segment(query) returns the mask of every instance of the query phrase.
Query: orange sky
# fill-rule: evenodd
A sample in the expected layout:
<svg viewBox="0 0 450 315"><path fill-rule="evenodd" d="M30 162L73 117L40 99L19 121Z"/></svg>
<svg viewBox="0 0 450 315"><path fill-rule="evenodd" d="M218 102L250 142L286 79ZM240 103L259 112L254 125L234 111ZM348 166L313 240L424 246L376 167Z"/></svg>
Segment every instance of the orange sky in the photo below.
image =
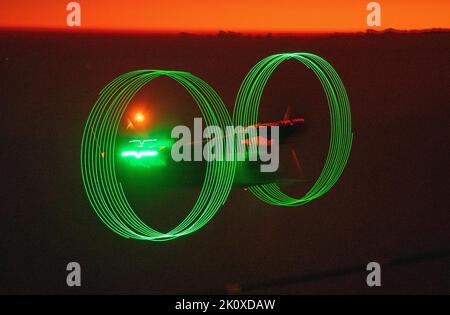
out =
<svg viewBox="0 0 450 315"><path fill-rule="evenodd" d="M367 13L366 6L370 0L201 0L80 0L81 8L81 30L111 30L134 31L173 32L188 31L192 32L215 32L219 30L249 32L317 32L340 31L361 31L367 29L366 20ZM401 29L450 28L450 0L385 0L380 2L382 9L382 25L379 29L392 28ZM0 9L0 27L53 28L66 28L66 4L71 1L59 0L1 0Z"/></svg>

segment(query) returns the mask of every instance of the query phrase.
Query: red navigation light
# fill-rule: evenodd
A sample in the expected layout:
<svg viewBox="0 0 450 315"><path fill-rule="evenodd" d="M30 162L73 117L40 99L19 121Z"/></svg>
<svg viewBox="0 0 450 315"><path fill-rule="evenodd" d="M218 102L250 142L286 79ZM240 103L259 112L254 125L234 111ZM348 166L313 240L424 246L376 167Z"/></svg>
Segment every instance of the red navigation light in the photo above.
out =
<svg viewBox="0 0 450 315"><path fill-rule="evenodd" d="M145 117L143 113L141 112L137 112L137 114L136 112L134 116L134 120L136 123L140 123L144 121L145 119Z"/></svg>

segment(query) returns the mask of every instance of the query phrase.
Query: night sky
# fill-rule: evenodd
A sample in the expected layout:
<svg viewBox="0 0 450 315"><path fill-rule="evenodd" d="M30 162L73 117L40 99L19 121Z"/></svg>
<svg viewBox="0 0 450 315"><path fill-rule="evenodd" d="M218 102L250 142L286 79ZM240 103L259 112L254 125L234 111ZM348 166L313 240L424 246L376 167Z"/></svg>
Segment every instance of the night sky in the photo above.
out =
<svg viewBox="0 0 450 315"><path fill-rule="evenodd" d="M109 293L144 294L209 293L292 294L315 293L450 293L450 217L448 163L450 48L449 1L379 1L382 6L382 26L366 32L366 1L229 1L222 3L210 1L108 1L81 1L82 27L66 27L66 1L6 1L0 5L0 121L2 127L0 221L0 293L77 294ZM352 112L353 146L347 166L337 183L323 196L301 207L279 207L267 205L240 187L233 188L226 203L206 226L194 233L169 242L146 242L122 238L108 230L91 208L82 183L80 164L81 139L86 121L101 88L119 75L137 69L185 70L201 78L214 88L231 114L241 82L252 67L265 56L286 52L310 52L325 58L338 71L347 91ZM279 121L290 106L292 116L306 119L292 141L303 168L306 181L282 187L290 194L301 197L314 183L324 164L330 137L330 119L323 87L311 71L292 59L282 64L270 79L261 99L259 122ZM197 199L204 167L188 172L180 168L132 172L119 165L117 170L127 196L140 217L151 226L166 232L182 220ZM183 88L167 78L159 78L141 90L132 101L121 128L126 127L126 117L138 111L145 112L145 123L154 135L179 124L189 125L201 114L191 96ZM66 265L74 260L82 266L82 287L72 289L66 285ZM365 265L374 260L382 265L382 287L367 287ZM289 147L281 147L281 172L289 176L296 175Z"/></svg>
<svg viewBox="0 0 450 315"><path fill-rule="evenodd" d="M364 270L345 276L295 284L296 277L365 265L370 261L388 263L399 258L446 251L450 240L448 202L448 87L449 33L398 34L315 37L227 37L82 35L8 32L1 35L1 50L2 151L1 248L0 292L5 293L197 293L223 292L237 283L248 293L368 293L449 292L448 258L422 261L387 268L382 288L370 291L365 284ZM83 127L92 106L103 86L120 74L135 69L172 69L193 72L213 86L231 111L238 88L247 71L260 59L275 52L308 51L322 56L334 66L346 86L352 108L354 141L348 165L337 184L324 196L302 207L286 208L266 205L241 189L233 189L228 201L207 226L193 234L170 242L156 243L124 239L110 232L98 219L90 207L82 186L80 171L80 146ZM327 108L317 79L299 64L288 62L274 74L263 97L261 120L280 119L289 103L294 114L305 117L307 127L299 137L298 149L311 184L326 152L329 128ZM199 187L169 187L160 190L147 189L149 201L141 214L156 226L169 227L195 199ZM156 115L187 121L198 115L188 95L175 85L162 81L148 90ZM82 288L67 288L65 266L71 260L82 265ZM308 187L300 185L293 190L300 193Z"/></svg>

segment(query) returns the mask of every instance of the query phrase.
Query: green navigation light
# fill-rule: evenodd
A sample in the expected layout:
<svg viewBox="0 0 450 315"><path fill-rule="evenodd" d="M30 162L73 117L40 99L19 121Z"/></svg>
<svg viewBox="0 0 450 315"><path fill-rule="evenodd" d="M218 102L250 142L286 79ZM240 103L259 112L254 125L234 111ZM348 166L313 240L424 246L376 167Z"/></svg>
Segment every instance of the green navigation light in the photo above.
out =
<svg viewBox="0 0 450 315"><path fill-rule="evenodd" d="M156 151L147 150L145 151L125 151L121 153L121 156L124 157L133 157L139 159L140 159L143 157L152 157L158 155L158 152Z"/></svg>

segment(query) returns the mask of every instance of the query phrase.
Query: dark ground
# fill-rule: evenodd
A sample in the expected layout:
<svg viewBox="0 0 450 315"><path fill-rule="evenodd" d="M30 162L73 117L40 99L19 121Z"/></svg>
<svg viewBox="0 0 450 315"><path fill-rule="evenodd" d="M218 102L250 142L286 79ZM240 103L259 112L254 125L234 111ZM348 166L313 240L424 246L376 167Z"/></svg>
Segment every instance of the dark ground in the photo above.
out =
<svg viewBox="0 0 450 315"><path fill-rule="evenodd" d="M450 33L359 35L278 38L262 37L126 36L122 35L11 33L0 34L0 70L2 195L0 213L0 293L199 293L220 292L238 284L247 293L450 293L450 234L448 146L449 125ZM353 118L354 142L349 162L340 180L326 195L302 207L283 208L266 205L242 190L233 190L227 203L211 222L198 232L171 242L159 243L128 240L113 234L103 226L89 206L81 183L79 155L83 125L100 89L118 75L134 69L168 69L190 71L211 84L221 96L231 111L235 96L244 76L257 61L273 53L296 51L313 52L329 60L344 81L350 99ZM261 114L264 120L281 118L287 104L291 103L296 114L306 117L308 128L300 140L304 163L312 179L325 154L329 122L321 88L316 79L300 65L289 62L281 67L271 80L263 100ZM189 207L197 191L195 187L182 191L162 191L151 209L156 221L163 213ZM370 260L384 264L381 288L369 289L365 283L365 270L352 267L365 266ZM67 288L65 266L71 260L82 265L82 288ZM157 110L173 116L187 111L175 106L194 106L179 103L176 96L168 103ZM432 257L416 257L428 253L438 253ZM348 274L330 276L348 269ZM404 257L413 257L409 260L395 260Z"/></svg>

